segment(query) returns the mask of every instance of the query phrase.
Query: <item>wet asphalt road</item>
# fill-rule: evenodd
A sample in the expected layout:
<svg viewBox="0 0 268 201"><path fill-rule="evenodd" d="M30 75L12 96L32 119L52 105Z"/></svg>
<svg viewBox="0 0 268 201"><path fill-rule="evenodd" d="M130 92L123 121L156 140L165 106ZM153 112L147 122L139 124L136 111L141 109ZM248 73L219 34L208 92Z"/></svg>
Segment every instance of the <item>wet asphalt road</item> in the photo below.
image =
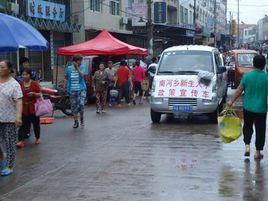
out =
<svg viewBox="0 0 268 201"><path fill-rule="evenodd" d="M18 151L16 171L14 175L4 178L0 178L0 200L7 201L62 201L73 200L82 201L86 200L91 201L195 201L201 199L205 201L268 201L268 163L266 158L260 162L254 161L253 156L248 160L244 160L243 154L244 148L242 138L230 144L222 144L218 136L217 125L209 124L207 119L203 117L189 120L173 120L165 117L159 125L151 125L148 105L134 107L109 110L107 114L99 116L95 114L93 107L87 108L86 117L87 126L83 129L72 130L72 119L59 116L53 125L42 126L42 144L38 146L33 145L34 139L27 140L26 148ZM268 149L263 153L268 156Z"/></svg>

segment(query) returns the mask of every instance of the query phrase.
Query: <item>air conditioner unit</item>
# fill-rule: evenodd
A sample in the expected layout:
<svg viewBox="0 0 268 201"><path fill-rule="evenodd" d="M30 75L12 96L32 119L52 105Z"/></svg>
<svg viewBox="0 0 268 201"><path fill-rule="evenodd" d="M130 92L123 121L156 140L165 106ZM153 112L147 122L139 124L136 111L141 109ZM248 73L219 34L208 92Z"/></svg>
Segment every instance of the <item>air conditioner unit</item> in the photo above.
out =
<svg viewBox="0 0 268 201"><path fill-rule="evenodd" d="M19 4L9 2L8 5L8 10L16 14L19 14Z"/></svg>

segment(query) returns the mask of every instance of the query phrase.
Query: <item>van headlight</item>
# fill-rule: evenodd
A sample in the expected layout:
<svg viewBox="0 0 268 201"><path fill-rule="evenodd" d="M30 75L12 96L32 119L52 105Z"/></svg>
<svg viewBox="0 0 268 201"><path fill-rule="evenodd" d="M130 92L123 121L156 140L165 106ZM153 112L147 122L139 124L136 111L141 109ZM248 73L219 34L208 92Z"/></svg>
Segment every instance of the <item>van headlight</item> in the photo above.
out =
<svg viewBox="0 0 268 201"><path fill-rule="evenodd" d="M212 99L210 100L207 99L203 99L203 103L214 103L218 101L217 98L217 94L213 92Z"/></svg>
<svg viewBox="0 0 268 201"><path fill-rule="evenodd" d="M164 101L164 99L160 97L154 97L156 98L152 97L152 102L157 103L163 103Z"/></svg>

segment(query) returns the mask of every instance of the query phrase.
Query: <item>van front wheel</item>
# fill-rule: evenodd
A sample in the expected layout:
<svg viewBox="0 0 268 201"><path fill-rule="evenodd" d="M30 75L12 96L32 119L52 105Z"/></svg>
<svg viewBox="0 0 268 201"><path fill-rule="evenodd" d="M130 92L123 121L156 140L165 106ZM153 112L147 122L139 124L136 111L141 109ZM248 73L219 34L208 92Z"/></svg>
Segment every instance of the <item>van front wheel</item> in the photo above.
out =
<svg viewBox="0 0 268 201"><path fill-rule="evenodd" d="M153 123L160 123L161 117L161 113L156 112L151 109L150 115L151 113L151 119Z"/></svg>
<svg viewBox="0 0 268 201"><path fill-rule="evenodd" d="M209 115L210 121L212 124L217 124L218 122L218 117L220 110L219 112L219 108L216 108L218 109Z"/></svg>

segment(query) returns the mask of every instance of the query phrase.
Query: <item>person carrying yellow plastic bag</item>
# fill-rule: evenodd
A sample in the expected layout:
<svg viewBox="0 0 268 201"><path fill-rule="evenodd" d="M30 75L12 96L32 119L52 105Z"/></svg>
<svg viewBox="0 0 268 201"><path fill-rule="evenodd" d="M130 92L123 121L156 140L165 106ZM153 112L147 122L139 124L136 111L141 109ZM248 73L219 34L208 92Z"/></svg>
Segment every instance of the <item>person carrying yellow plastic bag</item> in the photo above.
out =
<svg viewBox="0 0 268 201"><path fill-rule="evenodd" d="M220 115L218 118L218 124L220 135L222 142L227 143L229 143L237 139L241 136L241 121L237 116L234 111L230 108L226 108Z"/></svg>
<svg viewBox="0 0 268 201"><path fill-rule="evenodd" d="M255 127L255 149L254 159L259 160L263 158L262 152L264 148L266 135L266 123L268 107L268 74L264 70L266 63L266 58L261 55L256 55L253 59L253 69L248 72L244 73L239 86L238 87L230 101L227 103L228 107L232 107L232 106L243 93L243 116L244 118L243 131L245 147L245 156L248 157L250 156L250 145L252 137L254 131L253 127Z"/></svg>

